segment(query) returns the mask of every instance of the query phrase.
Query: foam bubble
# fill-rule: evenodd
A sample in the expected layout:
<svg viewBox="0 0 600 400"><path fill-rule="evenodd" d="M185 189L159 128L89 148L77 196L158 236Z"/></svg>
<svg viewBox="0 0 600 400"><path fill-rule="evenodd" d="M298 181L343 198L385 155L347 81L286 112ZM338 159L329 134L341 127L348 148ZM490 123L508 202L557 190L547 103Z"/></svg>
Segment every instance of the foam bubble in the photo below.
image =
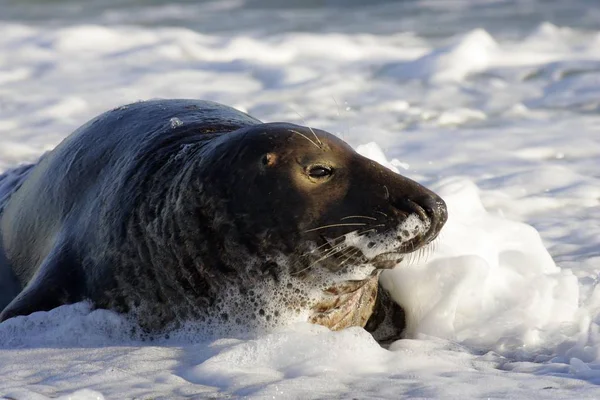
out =
<svg viewBox="0 0 600 400"><path fill-rule="evenodd" d="M183 125L183 122L178 118L176 117L174 117L170 119L170 125L172 129L174 129L178 127Z"/></svg>

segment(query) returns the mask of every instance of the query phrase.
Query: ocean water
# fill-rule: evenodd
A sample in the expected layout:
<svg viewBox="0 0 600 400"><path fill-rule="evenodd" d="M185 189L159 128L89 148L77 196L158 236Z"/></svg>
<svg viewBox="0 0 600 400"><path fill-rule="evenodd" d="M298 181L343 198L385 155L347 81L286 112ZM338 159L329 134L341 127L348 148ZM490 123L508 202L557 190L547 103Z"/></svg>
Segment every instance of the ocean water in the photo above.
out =
<svg viewBox="0 0 600 400"><path fill-rule="evenodd" d="M382 282L408 314L407 338L383 349L359 327L338 332L296 321L271 333L251 338L205 340L182 332L165 341L139 342L128 336L129 323L119 316L81 303L0 323L0 397L17 399L208 398L535 398L600 398L600 113L600 10L595 1L441 1L302 1L288 2L239 0L207 2L121 1L0 1L0 171L36 159L93 116L119 105L149 98L197 98L217 101L243 110L264 121L288 121L326 129L342 137L363 154L434 189L448 202L449 220L429 254L385 272Z"/></svg>

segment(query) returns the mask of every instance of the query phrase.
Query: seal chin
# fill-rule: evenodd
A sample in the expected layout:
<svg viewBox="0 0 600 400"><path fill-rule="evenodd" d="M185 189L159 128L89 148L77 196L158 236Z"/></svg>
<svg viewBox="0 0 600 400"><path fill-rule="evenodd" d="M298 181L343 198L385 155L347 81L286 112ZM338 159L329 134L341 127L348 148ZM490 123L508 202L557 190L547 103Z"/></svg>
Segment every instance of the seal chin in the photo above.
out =
<svg viewBox="0 0 600 400"><path fill-rule="evenodd" d="M374 266L377 270L384 269L392 269L402 262L404 258L405 254L398 252L390 252L386 253L380 254L368 262L370 264Z"/></svg>

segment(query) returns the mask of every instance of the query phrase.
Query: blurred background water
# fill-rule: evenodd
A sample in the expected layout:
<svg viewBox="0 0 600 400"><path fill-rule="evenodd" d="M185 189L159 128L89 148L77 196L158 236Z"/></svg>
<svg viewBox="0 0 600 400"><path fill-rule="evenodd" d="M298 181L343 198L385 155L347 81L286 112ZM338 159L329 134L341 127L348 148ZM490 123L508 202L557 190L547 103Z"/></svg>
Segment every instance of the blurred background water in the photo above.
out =
<svg viewBox="0 0 600 400"><path fill-rule="evenodd" d="M258 35L266 35L291 31L300 32L320 32L389 34L395 32L413 32L422 38L443 40L449 36L476 28L483 28L496 38L507 39L525 34L543 22L592 30L600 28L600 4L595 0L409 0L331 0L327 1L307 0L225 0L221 1L93 0L88 1L66 0L1 0L0 5L0 20L56 26L86 23L113 25L118 24L130 24L146 26L174 26L185 27L203 33L229 33L242 31Z"/></svg>

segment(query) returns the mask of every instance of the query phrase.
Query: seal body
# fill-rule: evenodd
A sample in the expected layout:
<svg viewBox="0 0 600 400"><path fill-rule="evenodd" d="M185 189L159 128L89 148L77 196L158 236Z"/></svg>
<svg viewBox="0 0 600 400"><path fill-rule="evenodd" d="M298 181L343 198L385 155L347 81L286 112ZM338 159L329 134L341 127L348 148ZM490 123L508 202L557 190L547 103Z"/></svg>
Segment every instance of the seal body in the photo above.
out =
<svg viewBox="0 0 600 400"><path fill-rule="evenodd" d="M346 143L326 132L287 123L264 123L240 111L212 102L189 100L153 100L120 107L101 115L79 128L35 164L10 171L0 178L0 320L89 299L94 306L130 313L148 330L161 330L183 321L230 322L241 325L269 326L286 317L294 316L337 329L353 325L367 326L374 331L395 313L376 283L379 270L397 265L405 254L416 250L435 238L447 218L445 205L439 197L414 181L396 174L354 152Z"/></svg>

